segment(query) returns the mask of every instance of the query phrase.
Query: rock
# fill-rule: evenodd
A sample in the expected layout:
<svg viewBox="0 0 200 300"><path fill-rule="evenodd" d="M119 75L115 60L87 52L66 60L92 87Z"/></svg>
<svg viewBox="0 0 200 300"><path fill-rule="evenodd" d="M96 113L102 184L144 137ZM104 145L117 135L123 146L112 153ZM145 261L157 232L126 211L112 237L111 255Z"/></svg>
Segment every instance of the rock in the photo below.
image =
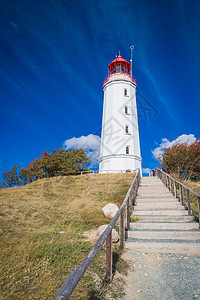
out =
<svg viewBox="0 0 200 300"><path fill-rule="evenodd" d="M117 205L110 203L108 204L104 207L103 206L102 210L105 216L112 218L113 218L119 209Z"/></svg>
<svg viewBox="0 0 200 300"><path fill-rule="evenodd" d="M109 225L103 225L99 227L97 231L97 235L99 238L104 231L105 231L108 226ZM114 228L112 231L112 241L114 242L118 242L119 238L119 236L116 230Z"/></svg>
<svg viewBox="0 0 200 300"><path fill-rule="evenodd" d="M34 216L34 217L38 215L40 213L36 212L31 215Z"/></svg>

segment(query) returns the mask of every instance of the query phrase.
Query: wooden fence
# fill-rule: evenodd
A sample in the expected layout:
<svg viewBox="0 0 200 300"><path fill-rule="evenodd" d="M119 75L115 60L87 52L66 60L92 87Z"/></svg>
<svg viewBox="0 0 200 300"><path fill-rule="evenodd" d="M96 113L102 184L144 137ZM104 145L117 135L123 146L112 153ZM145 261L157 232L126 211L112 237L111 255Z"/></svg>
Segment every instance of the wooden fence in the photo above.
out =
<svg viewBox="0 0 200 300"><path fill-rule="evenodd" d="M200 227L200 195L195 192L186 186L182 183L178 181L162 170L158 168L156 168L157 170L157 175L166 186L173 194L176 198L178 198L178 194L177 192L179 189L179 200L184 207L188 210L188 214L191 215L192 215L197 219L199 220L199 229ZM193 213L191 206L191 194L192 194L197 198L198 212L198 216Z"/></svg>
<svg viewBox="0 0 200 300"><path fill-rule="evenodd" d="M84 171L80 171L79 170L78 175L89 174L102 174L117 173L135 173L136 171L136 169L130 169L126 170L94 170Z"/></svg>
<svg viewBox="0 0 200 300"><path fill-rule="evenodd" d="M119 236L120 248L123 249L125 244L125 224L127 229L130 229L130 216L133 209L133 204L138 188L140 176L140 172L138 168L136 171L136 175L130 187L122 204L120 208L113 219L104 232L99 238L95 245L93 247L88 255L85 259L71 274L67 279L62 286L58 291L56 295L56 300L60 300L69 299L70 296L80 280L106 241L106 278L107 282L112 282L112 263L113 259L112 250L112 231L119 218Z"/></svg>

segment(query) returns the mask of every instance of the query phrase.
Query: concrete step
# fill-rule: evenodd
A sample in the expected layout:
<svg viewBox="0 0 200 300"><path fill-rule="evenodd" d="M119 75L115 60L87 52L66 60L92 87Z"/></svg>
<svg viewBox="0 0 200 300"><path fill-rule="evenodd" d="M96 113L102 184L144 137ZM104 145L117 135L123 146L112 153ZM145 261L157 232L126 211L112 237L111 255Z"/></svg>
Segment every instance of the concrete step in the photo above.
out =
<svg viewBox="0 0 200 300"><path fill-rule="evenodd" d="M192 216L186 215L182 216L178 216L174 215L173 216L167 215L168 216L158 215L144 216L141 215L136 217L139 219L139 222L135 222L138 224L139 223L144 223L151 224L152 222L155 223L164 223L162 222L170 223L168 222L177 223L182 222L189 223L194 222L194 217ZM134 217L134 215L131 216Z"/></svg>
<svg viewBox="0 0 200 300"><path fill-rule="evenodd" d="M139 192L142 191L146 192L147 191L152 193L154 192L158 193L160 191L163 193L171 193L171 191L170 191L164 187L154 187L156 186L152 187L143 186L139 187Z"/></svg>
<svg viewBox="0 0 200 300"><path fill-rule="evenodd" d="M151 198L142 198L138 196L136 199L136 203L158 203L156 202L161 203L166 203L164 202L169 203L169 202L173 203L180 203L177 198L176 200L174 197L162 198L157 197L153 199Z"/></svg>
<svg viewBox="0 0 200 300"><path fill-rule="evenodd" d="M164 195L154 194L155 195L151 194L147 194L143 195L138 194L138 198L137 196L136 201L139 197L140 200L140 198L145 199L150 199L148 198L153 199L167 199L165 198L171 199L175 199L175 198L172 194L170 195L166 195L168 194Z"/></svg>
<svg viewBox="0 0 200 300"><path fill-rule="evenodd" d="M152 222L144 223L140 222L130 223L130 228L133 230L149 230L147 231L154 230L192 230L196 230L200 232L199 225L197 222L193 222L189 223L179 221L181 222L177 223L168 223L164 222L156 223Z"/></svg>
<svg viewBox="0 0 200 300"><path fill-rule="evenodd" d="M140 185L144 184L151 185L162 185L160 184L165 185L158 179L149 180L145 179L142 179Z"/></svg>
<svg viewBox="0 0 200 300"><path fill-rule="evenodd" d="M175 254L198 255L199 255L200 251L200 243L188 243L184 242L180 244L181 243L163 243L147 242L149 243L141 242L132 242L128 238L125 245L125 249L135 251L133 252L151 253L158 254L163 253L170 254L168 253Z"/></svg>
<svg viewBox="0 0 200 300"><path fill-rule="evenodd" d="M146 182L148 181L144 182L146 181L141 181L140 186L140 187L143 186L161 186L166 187L161 181L151 182Z"/></svg>
<svg viewBox="0 0 200 300"><path fill-rule="evenodd" d="M173 196L170 192L166 191L167 192L162 192L158 191L160 192L156 192L154 191L150 192L147 190L146 192L142 191L138 191L138 196L141 197L146 196L150 197L154 197L154 196L158 197L158 196L162 198L162 197L166 197Z"/></svg>
<svg viewBox="0 0 200 300"><path fill-rule="evenodd" d="M154 183L144 183L142 182L139 187L139 188L142 187L146 187L153 188L162 187L166 188L165 185L161 184L163 183L158 184Z"/></svg>
<svg viewBox="0 0 200 300"><path fill-rule="evenodd" d="M144 181L156 181L156 180L160 181L160 179L156 176L152 176L150 177L142 177L141 180Z"/></svg>
<svg viewBox="0 0 200 300"><path fill-rule="evenodd" d="M151 195L157 195L155 196L159 195L164 196L168 195L170 196L174 196L173 194L167 191L163 191L157 190L158 191L154 190L150 191L147 189L146 191L142 190L144 191L140 190L138 191L138 195L147 196L145 195L149 195L153 196Z"/></svg>
<svg viewBox="0 0 200 300"><path fill-rule="evenodd" d="M167 188L162 182L157 182L159 183L155 182L144 182L142 181L140 185L140 187L145 186L152 187L150 186L154 187L159 186L163 186Z"/></svg>
<svg viewBox="0 0 200 300"><path fill-rule="evenodd" d="M143 190L139 190L138 193L138 195L142 194L143 195L149 194L152 195L156 195L160 194L158 195L162 195L166 196L164 195L174 196L171 192L167 191L162 191L159 189L156 190L154 189L153 188L151 192L149 189L144 190L143 188Z"/></svg>
<svg viewBox="0 0 200 300"><path fill-rule="evenodd" d="M146 240L154 242L154 240L157 240L157 242L162 242L162 240L170 240L170 242L174 242L179 241L179 242L183 241L194 242L192 241L199 242L200 244L200 232L196 231L183 231L179 230L172 232L174 231L134 231L134 230L128 232L128 237L129 239L132 238L132 241L142 240Z"/></svg>
<svg viewBox="0 0 200 300"><path fill-rule="evenodd" d="M139 189L142 190L147 190L151 191L155 190L158 191L156 190L166 191L170 191L163 185L155 185L153 186L141 185Z"/></svg>
<svg viewBox="0 0 200 300"><path fill-rule="evenodd" d="M169 191L169 189L163 184L162 183L158 184L152 184L144 183L142 182L139 187L139 188L143 188L156 189L165 189Z"/></svg>
<svg viewBox="0 0 200 300"><path fill-rule="evenodd" d="M194 217L188 215L188 212L157 177L151 177L149 178L142 178L142 181L138 191L138 194L132 215L133 218L137 218L138 222L131 223L131 229L128 233L128 238L126 241L126 249L130 249L135 252L152 253L165 253L188 254L200 254L200 233L199 224L194 222Z"/></svg>
<svg viewBox="0 0 200 300"><path fill-rule="evenodd" d="M151 211L145 210L147 211L138 211L134 213L134 216L187 216L188 214L189 213L185 210L163 210Z"/></svg>
<svg viewBox="0 0 200 300"><path fill-rule="evenodd" d="M174 199L166 199L162 201L157 201L157 198L155 202L153 199L152 199L148 201L144 201L140 199L139 201L136 199L137 200L135 204L137 206L143 206L141 205L149 207L153 206L157 206L161 205L161 206L165 205L169 205L174 206L172 205L178 206L182 206L179 202Z"/></svg>
<svg viewBox="0 0 200 300"><path fill-rule="evenodd" d="M133 208L142 207L146 207L148 209L162 207L166 206L167 207L173 207L174 209L178 208L182 208L183 207L179 204L181 203L175 202L170 202L164 201L166 202L144 202L146 203L142 202L137 202L135 207Z"/></svg>
<svg viewBox="0 0 200 300"><path fill-rule="evenodd" d="M139 187L140 189L142 187L149 188L147 187L152 188L158 188L156 187L164 188L162 187L166 188L164 184L163 186L162 182L161 184L157 184L153 183L154 184L150 183L141 183ZM168 191L168 188L167 189Z"/></svg>
<svg viewBox="0 0 200 300"><path fill-rule="evenodd" d="M149 205L145 204L139 204L133 208L135 212L140 211L148 211L146 210L150 211L169 210L186 210L183 207L175 203L176 204L170 204L172 203L166 204L167 203L163 204L158 204L156 205L153 203Z"/></svg>

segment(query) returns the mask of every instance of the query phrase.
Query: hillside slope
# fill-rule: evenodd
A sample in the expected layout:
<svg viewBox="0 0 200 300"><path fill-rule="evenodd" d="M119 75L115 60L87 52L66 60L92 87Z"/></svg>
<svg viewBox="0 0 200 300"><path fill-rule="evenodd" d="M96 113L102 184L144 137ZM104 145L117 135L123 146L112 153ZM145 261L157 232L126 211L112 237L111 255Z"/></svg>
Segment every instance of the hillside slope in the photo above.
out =
<svg viewBox="0 0 200 300"><path fill-rule="evenodd" d="M1 260L2 267L1 282L1 294L4 299L53 299L58 289L69 275L87 255L93 244L85 239L83 233L91 229L97 229L100 225L110 222L103 215L101 208L110 202L115 203L120 206L135 175L128 173L125 174L113 174L105 175L93 174L80 176L56 177L37 181L22 187L4 189L0 191L1 209L0 217L1 225L1 251L2 255ZM105 270L105 257L103 249L98 256L73 294L72 299L89 299L93 288L93 274L96 273L102 278Z"/></svg>

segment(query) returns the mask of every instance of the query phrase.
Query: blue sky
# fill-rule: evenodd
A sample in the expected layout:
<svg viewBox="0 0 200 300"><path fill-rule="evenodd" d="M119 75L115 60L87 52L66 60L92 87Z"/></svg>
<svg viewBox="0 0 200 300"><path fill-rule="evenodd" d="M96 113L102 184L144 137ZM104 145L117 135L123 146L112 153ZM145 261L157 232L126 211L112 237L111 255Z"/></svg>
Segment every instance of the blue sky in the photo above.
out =
<svg viewBox="0 0 200 300"><path fill-rule="evenodd" d="M138 84L138 90L137 94L141 148L144 168L152 168L157 165L157 161L153 156L152 151L156 148L162 147L162 139L167 139L170 143L182 135L193 135L192 139L199 138L200 85L199 81L200 59L200 1L196 0L184 1L178 0L152 1L136 0L110 0L70 1L66 0L4 1L0 0L0 111L1 133L0 162L0 174L5 169L9 169L15 165L26 166L33 159L38 157L46 150L51 151L64 145L68 146L72 138L77 138L91 134L100 135L103 98L102 83L107 74L107 66L113 60L120 50L123 58L130 60L130 44L135 46L134 53L133 74ZM91 151L96 149L94 144Z"/></svg>

